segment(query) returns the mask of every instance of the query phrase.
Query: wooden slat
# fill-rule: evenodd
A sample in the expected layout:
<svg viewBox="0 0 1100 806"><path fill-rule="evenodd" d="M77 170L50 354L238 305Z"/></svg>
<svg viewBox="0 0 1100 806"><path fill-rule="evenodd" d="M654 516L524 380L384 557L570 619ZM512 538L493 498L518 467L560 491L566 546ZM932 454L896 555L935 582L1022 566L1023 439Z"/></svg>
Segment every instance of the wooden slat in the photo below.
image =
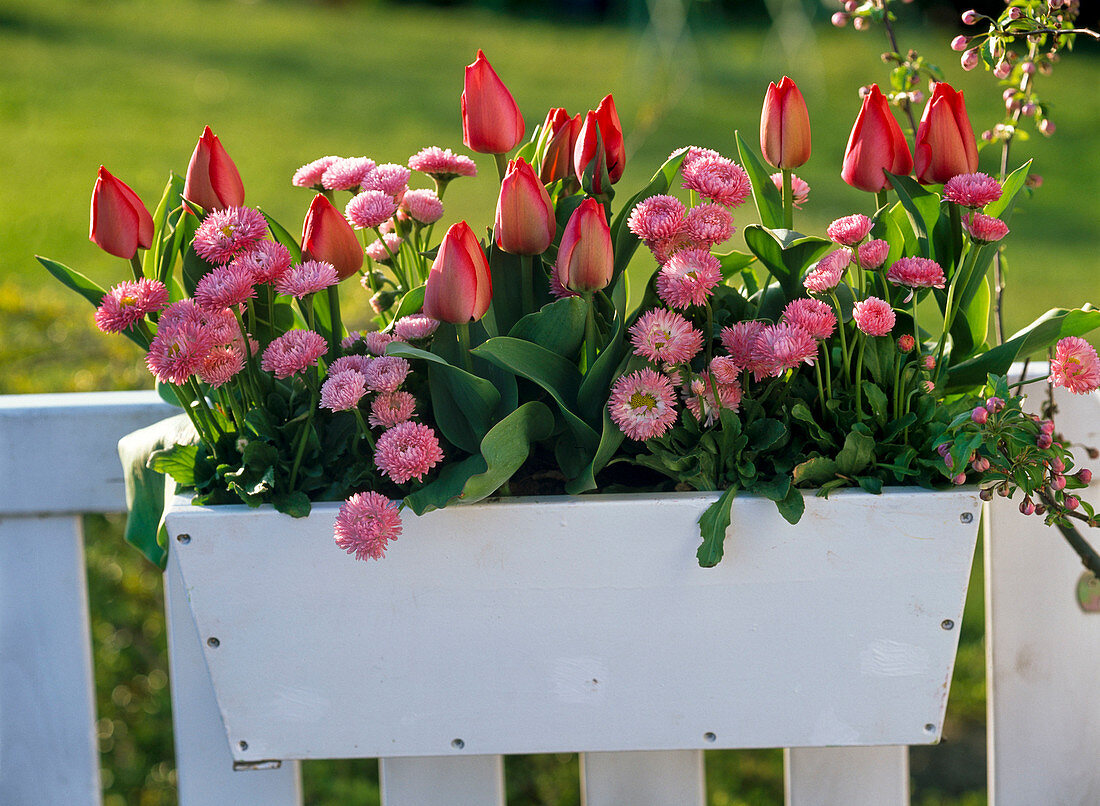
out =
<svg viewBox="0 0 1100 806"><path fill-rule="evenodd" d="M909 787L908 748L903 746L882 746L878 747L817 748L794 748L786 750L784 756L785 768L786 806L909 806Z"/></svg>
<svg viewBox="0 0 1100 806"><path fill-rule="evenodd" d="M505 806L505 797L502 756L496 755L470 755L468 756L392 758L380 760L382 805L387 806Z"/></svg>
<svg viewBox="0 0 1100 806"><path fill-rule="evenodd" d="M582 803L586 806L702 806L706 800L703 751L699 750L669 751L602 752L581 754Z"/></svg>

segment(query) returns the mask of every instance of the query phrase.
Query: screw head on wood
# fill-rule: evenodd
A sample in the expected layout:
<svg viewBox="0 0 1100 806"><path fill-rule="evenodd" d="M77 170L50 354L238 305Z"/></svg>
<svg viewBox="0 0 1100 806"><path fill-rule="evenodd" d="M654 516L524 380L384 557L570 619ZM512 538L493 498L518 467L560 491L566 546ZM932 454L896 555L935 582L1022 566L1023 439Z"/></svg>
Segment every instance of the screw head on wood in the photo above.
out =
<svg viewBox="0 0 1100 806"><path fill-rule="evenodd" d="M960 523L968 524L973 522L973 513L969 512L964 512L960 514Z"/></svg>
<svg viewBox="0 0 1100 806"><path fill-rule="evenodd" d="M459 750L463 749L465 746L465 742L460 738L455 738L451 743L452 748Z"/></svg>
<svg viewBox="0 0 1100 806"><path fill-rule="evenodd" d="M184 533L180 533L176 538L179 543L186 545L191 541L191 535Z"/></svg>
<svg viewBox="0 0 1100 806"><path fill-rule="evenodd" d="M207 640L207 644L212 648L216 648L220 646L220 642L218 638L214 637L209 637Z"/></svg>
<svg viewBox="0 0 1100 806"><path fill-rule="evenodd" d="M949 631L953 629L955 625L954 621L950 619L946 619L941 622L941 628L945 630Z"/></svg>

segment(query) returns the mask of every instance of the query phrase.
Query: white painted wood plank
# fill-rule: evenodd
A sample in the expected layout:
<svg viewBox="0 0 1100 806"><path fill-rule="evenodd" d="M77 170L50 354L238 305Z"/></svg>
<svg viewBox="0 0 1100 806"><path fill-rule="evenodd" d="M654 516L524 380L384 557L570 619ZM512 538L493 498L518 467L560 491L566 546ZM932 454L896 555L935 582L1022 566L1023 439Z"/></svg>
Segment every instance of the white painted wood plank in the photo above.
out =
<svg viewBox="0 0 1100 806"><path fill-rule="evenodd" d="M283 761L279 769L235 770L199 643L199 638L187 603L174 553L170 551L168 566L164 576L173 718L178 784L178 801L180 806L210 806L214 804L232 804L236 806L299 806L301 799L299 763Z"/></svg>
<svg viewBox="0 0 1100 806"><path fill-rule="evenodd" d="M582 806L704 806L706 798L703 750L680 750L674 751L599 752L581 754L581 778Z"/></svg>
<svg viewBox="0 0 1100 806"><path fill-rule="evenodd" d="M1040 518L1020 516L1016 503L996 498L990 506L990 536L986 541L988 720L990 803L996 806L1033 806L1037 804L1100 804L1100 613L1084 613L1076 603L1075 588L1083 569L1077 557L1056 530L1044 526ZM1077 446L1075 457L1100 480L1100 462L1088 459L1080 445L1100 446L1100 395L1078 396L1058 391L1056 426ZM1095 504L1100 500L1100 485L1095 480L1084 495ZM1100 531L1085 528L1082 533L1094 546L1100 548Z"/></svg>
<svg viewBox="0 0 1100 806"><path fill-rule="evenodd" d="M881 746L877 747L813 748L791 748L784 751L786 806L908 806L910 784L907 746Z"/></svg>
<svg viewBox="0 0 1100 806"><path fill-rule="evenodd" d="M380 760L380 783L383 806L505 806L503 759L498 755L470 755L468 756L397 758Z"/></svg>
<svg viewBox="0 0 1100 806"><path fill-rule="evenodd" d="M101 802L86 582L81 526L79 517L0 517L0 804L65 804L69 806L93 806Z"/></svg>
<svg viewBox="0 0 1100 806"><path fill-rule="evenodd" d="M0 514L119 512L126 510L122 471L117 452L117 441L125 434L179 412L166 404L152 391L0 396Z"/></svg>

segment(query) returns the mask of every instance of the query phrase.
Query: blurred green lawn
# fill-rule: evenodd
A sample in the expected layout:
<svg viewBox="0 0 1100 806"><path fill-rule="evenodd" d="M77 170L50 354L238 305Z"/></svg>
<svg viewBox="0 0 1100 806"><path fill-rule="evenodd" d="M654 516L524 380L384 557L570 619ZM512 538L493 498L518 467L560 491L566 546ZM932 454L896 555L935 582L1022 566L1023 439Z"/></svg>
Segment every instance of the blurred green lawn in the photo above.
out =
<svg viewBox="0 0 1100 806"><path fill-rule="evenodd" d="M174 2L41 0L33 3L0 3L0 48L6 63L0 79L0 160L8 167L0 191L0 393L147 388L151 382L130 342L101 336L91 325L91 307L48 277L32 256L45 254L86 273L105 287L126 277L129 268L87 242L88 197L101 162L154 206L170 169L182 173L203 125L210 124L239 166L249 197L296 232L311 195L288 184L296 167L323 154L361 155L400 163L426 144L462 149L458 103L464 67L482 47L515 95L531 128L555 105L582 112L613 91L628 136L628 170L618 187L629 196L674 148L693 143L732 154L735 128L754 141L766 83L788 73L800 84L811 110L815 158L798 172L814 189L797 228L818 233L836 216L870 209L871 199L838 181L840 156L858 108L858 85L885 79L881 34L793 27L781 38L774 30L730 28L700 5L688 34L661 39L653 28L563 24L507 18L462 8L188 0ZM89 519L89 562L107 806L174 803L171 740L158 576L119 539L117 519ZM1017 147L1014 162L1033 156L1046 184L1014 217L1007 323L1011 331L1058 303L1100 298L1100 254L1095 247L1100 158L1095 147L1100 65L1094 54L1078 54L1038 81L1059 130L1053 139L1033 138ZM980 575L972 586L943 746L912 751L916 806L984 804L984 668ZM780 803L783 795L779 751L707 754L711 806ZM941 62L951 83L965 91L978 132L999 120L1000 91L987 73L963 74L946 44L954 31L934 31L917 24L900 28L899 41ZM508 760L510 804L578 804L575 756ZM377 803L372 762L316 762L305 765L307 804ZM496 179L492 161L478 156L481 179L456 182L447 193L448 222L466 217L478 229L492 223ZM366 301L356 287L343 290L351 325ZM981 165L994 173L997 155L986 153ZM739 226L752 222L752 211L738 212Z"/></svg>

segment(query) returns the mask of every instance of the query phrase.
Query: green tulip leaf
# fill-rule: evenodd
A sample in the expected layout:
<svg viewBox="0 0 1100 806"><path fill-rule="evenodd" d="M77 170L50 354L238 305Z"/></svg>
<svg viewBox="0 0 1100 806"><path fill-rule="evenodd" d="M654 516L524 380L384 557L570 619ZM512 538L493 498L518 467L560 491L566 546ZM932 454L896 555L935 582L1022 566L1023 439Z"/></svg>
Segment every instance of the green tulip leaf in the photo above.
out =
<svg viewBox="0 0 1100 806"><path fill-rule="evenodd" d="M552 413L542 402L530 401L520 406L497 423L482 439L480 452L485 461L485 470L469 478L457 498L468 503L478 501L490 495L506 483L528 458L532 445L549 437L554 427L554 418Z"/></svg>
<svg viewBox="0 0 1100 806"><path fill-rule="evenodd" d="M568 360L574 359L583 341L587 309L587 305L582 297L571 296L556 301L546 306L539 311L529 314L518 321L507 335L512 338L523 340L539 345Z"/></svg>
<svg viewBox="0 0 1100 806"><path fill-rule="evenodd" d="M485 472L487 465L485 459L478 453L459 462L447 462L435 479L404 498L403 503L418 515L445 507L459 496L468 480L474 475Z"/></svg>
<svg viewBox="0 0 1100 806"><path fill-rule="evenodd" d="M300 263L302 259L302 251L296 239L282 226L262 208L257 208L264 217L267 222L273 238L277 242L284 246L290 251L292 258L295 263Z"/></svg>
<svg viewBox="0 0 1100 806"><path fill-rule="evenodd" d="M746 244L753 253L778 281L788 300L795 298L801 294L803 274L812 264L819 260L835 246L831 241L814 236L806 236L790 230L767 228L754 224L746 227L744 233Z"/></svg>
<svg viewBox="0 0 1100 806"><path fill-rule="evenodd" d="M413 288L404 294L396 309L394 316L395 321L403 317L420 312L423 306L424 294L425 286L422 284Z"/></svg>
<svg viewBox="0 0 1100 806"><path fill-rule="evenodd" d="M742 166L749 176L754 199L762 225L768 228L779 228L784 226L784 216L781 192L775 187L770 177L773 172L768 169L739 133L735 130L735 139Z"/></svg>
<svg viewBox="0 0 1100 806"><path fill-rule="evenodd" d="M909 176L897 176L884 170L908 216L917 240L917 244L922 257L935 259L932 238L937 222L940 217L940 197L924 188Z"/></svg>

